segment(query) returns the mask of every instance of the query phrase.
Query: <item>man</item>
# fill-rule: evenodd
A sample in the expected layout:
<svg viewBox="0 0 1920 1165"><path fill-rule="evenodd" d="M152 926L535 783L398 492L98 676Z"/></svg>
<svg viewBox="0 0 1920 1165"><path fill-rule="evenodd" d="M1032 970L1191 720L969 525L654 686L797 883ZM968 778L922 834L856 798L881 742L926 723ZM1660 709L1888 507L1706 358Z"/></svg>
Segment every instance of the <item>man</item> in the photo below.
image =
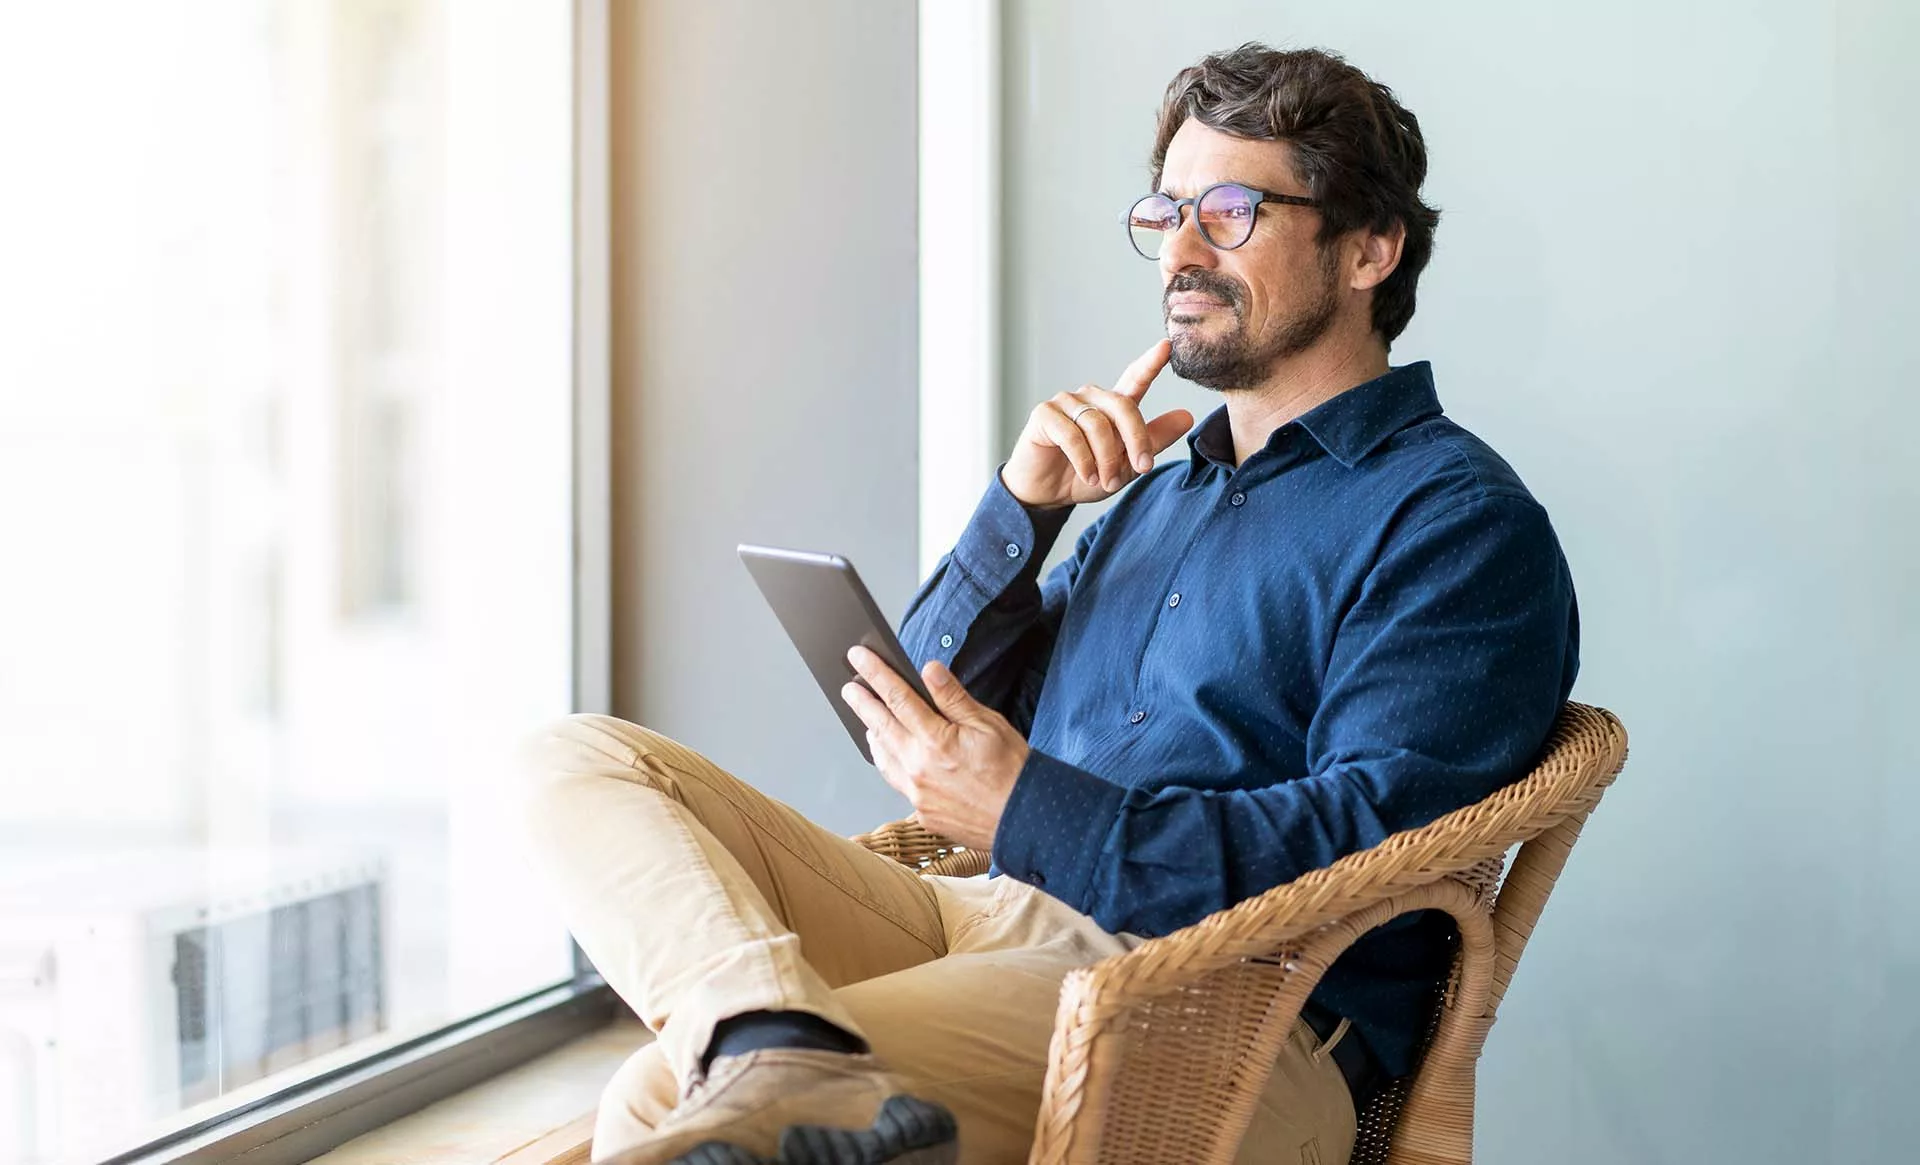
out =
<svg viewBox="0 0 1920 1165"><path fill-rule="evenodd" d="M1417 121L1388 91L1333 55L1244 46L1184 69L1167 89L1152 157L1154 189L1127 214L1132 245L1160 267L1167 332L1108 389L1089 385L1039 405L956 546L915 598L901 635L936 700L931 709L867 651L849 657L871 689L847 685L883 775L929 828L993 855L987 879L923 878L824 831L672 741L608 717L575 717L544 740L533 815L578 940L660 1039L624 1066L603 1097L595 1149L625 1162L947 1160L995 1161L1023 1161L1032 1133L1059 983L1068 970L1120 952L1485 796L1529 769L1577 672L1577 616L1569 573L1546 515L1504 460L1441 413L1427 364L1389 367L1387 349L1409 321L1438 216L1419 199L1427 161ZM1409 1072L1449 950L1444 921L1415 917L1368 935L1331 969L1281 1055L1244 1145L1247 1159L1343 1161L1351 1150L1356 1108L1381 1081ZM1188 456L1153 464L1194 422L1184 410L1147 418L1141 400L1165 365L1225 400L1190 436ZM1122 494L1043 582L1039 567L1071 509Z"/></svg>

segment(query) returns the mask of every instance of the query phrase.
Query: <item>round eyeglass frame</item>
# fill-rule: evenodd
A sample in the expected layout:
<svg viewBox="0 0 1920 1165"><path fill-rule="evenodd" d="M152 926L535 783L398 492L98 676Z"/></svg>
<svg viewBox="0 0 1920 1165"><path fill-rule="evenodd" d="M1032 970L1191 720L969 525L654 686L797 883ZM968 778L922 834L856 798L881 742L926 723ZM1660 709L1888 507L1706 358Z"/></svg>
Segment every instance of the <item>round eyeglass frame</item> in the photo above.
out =
<svg viewBox="0 0 1920 1165"><path fill-rule="evenodd" d="M1194 221L1202 239L1215 250L1230 251L1244 245L1251 237L1260 205L1267 202L1318 208L1323 202L1314 198L1268 191L1235 182L1220 182L1209 185L1193 196L1177 200L1164 193L1156 192L1138 198L1123 211L1120 221L1127 232L1129 244L1141 258L1157 262L1166 237L1178 231L1185 222L1184 208L1192 205ZM1249 208L1246 233L1237 241L1227 244L1217 241L1208 231L1200 215L1199 206L1213 192L1223 188L1235 189L1247 197ZM1135 235L1134 221L1137 208L1151 199L1158 199L1171 206L1176 225L1170 230L1161 228L1156 231L1161 241L1152 254L1142 247Z"/></svg>

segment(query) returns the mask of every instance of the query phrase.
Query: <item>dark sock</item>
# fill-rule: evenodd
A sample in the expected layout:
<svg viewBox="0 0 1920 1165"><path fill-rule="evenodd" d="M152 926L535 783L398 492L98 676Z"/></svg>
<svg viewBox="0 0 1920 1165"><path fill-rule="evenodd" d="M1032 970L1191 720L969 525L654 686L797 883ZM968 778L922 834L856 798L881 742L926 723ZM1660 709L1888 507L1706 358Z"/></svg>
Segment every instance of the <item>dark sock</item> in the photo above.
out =
<svg viewBox="0 0 1920 1165"><path fill-rule="evenodd" d="M736 1055L762 1048L789 1047L852 1054L867 1052L869 1046L858 1037L815 1015L796 1011L755 1011L727 1018L716 1025L713 1037L701 1060L701 1068L704 1073L717 1056Z"/></svg>

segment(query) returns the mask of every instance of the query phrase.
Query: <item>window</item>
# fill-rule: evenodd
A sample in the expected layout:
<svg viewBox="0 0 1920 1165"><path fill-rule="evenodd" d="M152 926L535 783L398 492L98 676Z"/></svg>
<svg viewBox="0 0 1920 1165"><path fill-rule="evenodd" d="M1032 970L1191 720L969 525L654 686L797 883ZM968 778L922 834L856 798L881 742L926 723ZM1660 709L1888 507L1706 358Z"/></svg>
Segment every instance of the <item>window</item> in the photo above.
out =
<svg viewBox="0 0 1920 1165"><path fill-rule="evenodd" d="M0 519L0 1163L103 1158L574 977L573 950L527 869L509 787L518 740L575 702L574 17L572 6L477 0L96 0L0 8Z"/></svg>

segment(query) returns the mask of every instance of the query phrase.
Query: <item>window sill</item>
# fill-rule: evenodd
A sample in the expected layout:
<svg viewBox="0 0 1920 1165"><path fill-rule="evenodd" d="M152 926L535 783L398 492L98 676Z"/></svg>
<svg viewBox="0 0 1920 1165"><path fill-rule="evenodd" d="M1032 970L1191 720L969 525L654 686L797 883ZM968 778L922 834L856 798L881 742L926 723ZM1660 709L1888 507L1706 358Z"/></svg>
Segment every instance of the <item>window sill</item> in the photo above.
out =
<svg viewBox="0 0 1920 1165"><path fill-rule="evenodd" d="M472 1165L476 1162L518 1165L585 1165L598 1095L619 1064L654 1037L635 1020L622 1019L569 1042L526 1063L355 1138L314 1159L310 1165Z"/></svg>

